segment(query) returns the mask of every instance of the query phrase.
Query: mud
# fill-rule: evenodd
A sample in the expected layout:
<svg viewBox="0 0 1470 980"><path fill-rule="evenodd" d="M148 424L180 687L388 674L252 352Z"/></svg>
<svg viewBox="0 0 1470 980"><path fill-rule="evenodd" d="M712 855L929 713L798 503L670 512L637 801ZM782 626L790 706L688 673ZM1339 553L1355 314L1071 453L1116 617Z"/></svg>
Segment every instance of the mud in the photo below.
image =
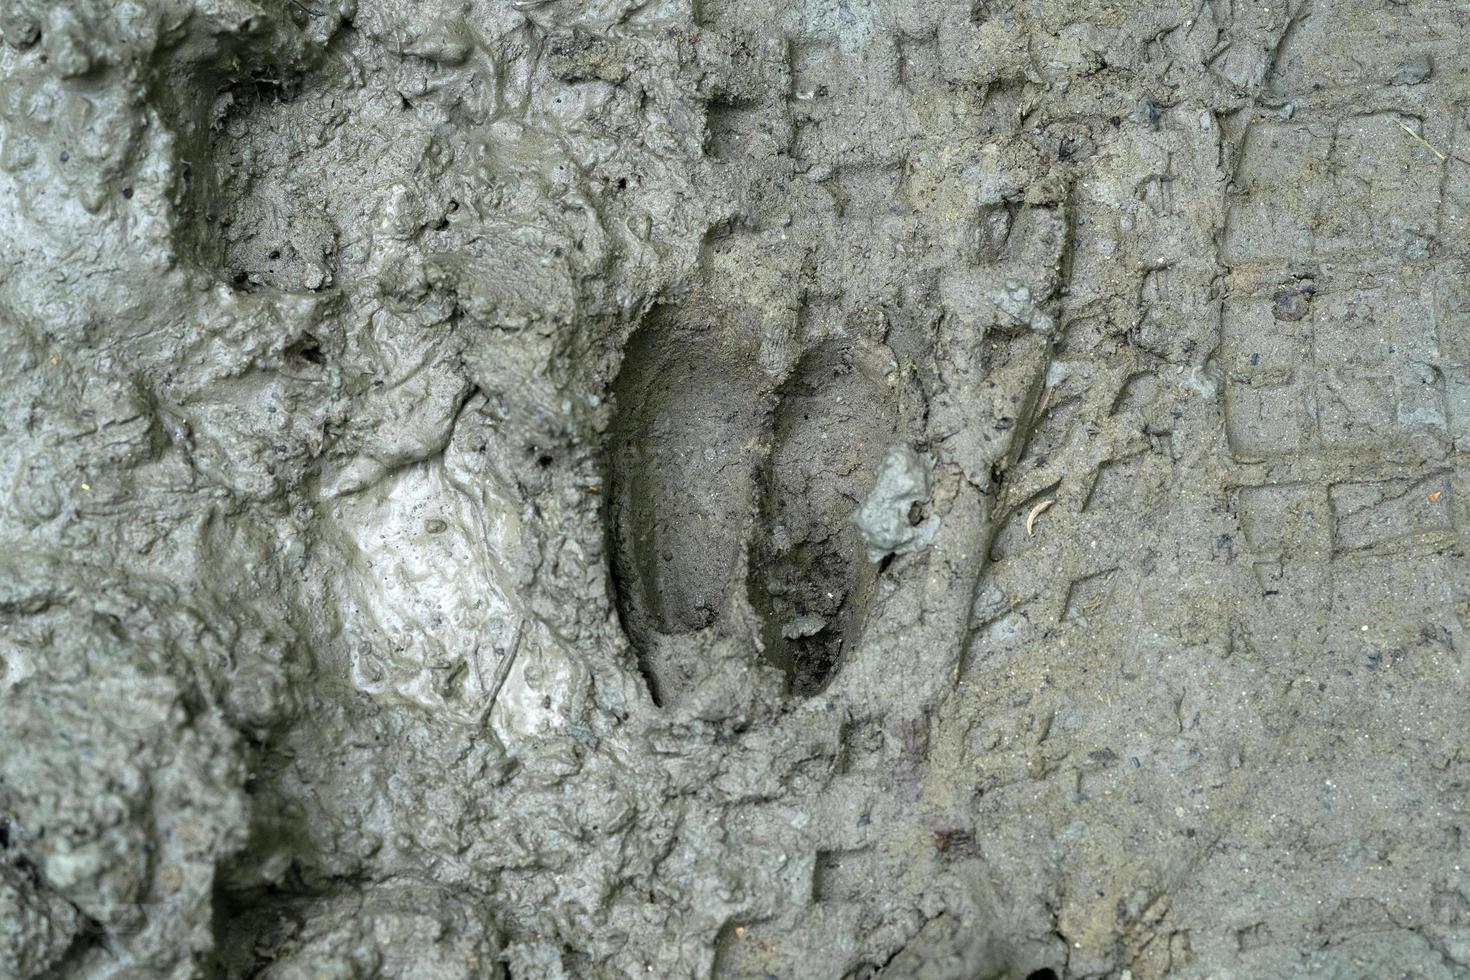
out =
<svg viewBox="0 0 1470 980"><path fill-rule="evenodd" d="M1470 977L1470 854L1466 854L1464 455L1470 446L1466 11L1454 3L1335 0L1284 3L770 0L4 0L0 34L0 977L989 978Z"/></svg>

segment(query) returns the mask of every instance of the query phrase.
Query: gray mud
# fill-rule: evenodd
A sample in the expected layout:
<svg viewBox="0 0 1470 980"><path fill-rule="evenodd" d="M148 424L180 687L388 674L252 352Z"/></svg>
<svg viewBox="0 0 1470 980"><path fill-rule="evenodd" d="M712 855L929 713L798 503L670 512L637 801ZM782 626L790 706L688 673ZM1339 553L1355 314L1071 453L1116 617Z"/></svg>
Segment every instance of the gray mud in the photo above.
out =
<svg viewBox="0 0 1470 980"><path fill-rule="evenodd" d="M1470 443L1470 68L1463 3L1386 0L1084 2L1080 0L0 0L0 936L0 978L778 978L788 980L1470 976L1470 755L1463 482Z"/></svg>

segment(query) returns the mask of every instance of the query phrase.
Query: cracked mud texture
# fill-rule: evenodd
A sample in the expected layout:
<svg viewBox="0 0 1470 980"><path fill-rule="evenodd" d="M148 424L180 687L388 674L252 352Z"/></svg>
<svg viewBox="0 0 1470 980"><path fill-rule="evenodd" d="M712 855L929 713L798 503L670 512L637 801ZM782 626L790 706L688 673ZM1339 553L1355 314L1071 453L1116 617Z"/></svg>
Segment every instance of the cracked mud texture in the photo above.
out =
<svg viewBox="0 0 1470 980"><path fill-rule="evenodd" d="M1470 764L1465 475L1470 442L1470 68L1463 3L1005 0L3 0L0 4L0 950L0 978L1009 978L1470 977Z"/></svg>

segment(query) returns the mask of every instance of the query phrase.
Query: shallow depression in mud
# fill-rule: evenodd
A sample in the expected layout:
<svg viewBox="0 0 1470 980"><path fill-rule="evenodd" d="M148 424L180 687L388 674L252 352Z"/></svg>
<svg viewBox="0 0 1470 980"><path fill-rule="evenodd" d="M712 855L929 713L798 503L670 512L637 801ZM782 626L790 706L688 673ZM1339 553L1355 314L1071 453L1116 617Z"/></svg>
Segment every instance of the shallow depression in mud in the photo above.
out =
<svg viewBox="0 0 1470 980"><path fill-rule="evenodd" d="M856 640L879 566L868 560L852 515L872 488L876 467L899 433L898 404L891 377L892 355L884 348L833 340L819 344L799 360L783 382L765 393L769 381L749 368L737 345L722 345L717 332L690 329L676 308L660 308L633 338L614 390L618 413L610 436L610 523L618 613L658 699L671 700L699 679L702 653L692 635L717 627L744 603L759 616L762 656L783 672L790 693L801 698L822 691L837 673L846 650Z"/></svg>
<svg viewBox="0 0 1470 980"><path fill-rule="evenodd" d="M762 474L758 533L749 568L749 592L765 620L764 641L773 658L787 670L794 695L805 696L821 692L836 674L846 648L857 638L878 565L867 562L861 537L850 518L872 486L877 465L898 429L895 394L878 374L881 367L874 356L865 357L850 344L830 342L809 353L782 388L773 421L772 449Z"/></svg>
<svg viewBox="0 0 1470 980"><path fill-rule="evenodd" d="M699 665L664 656L665 639L706 629L715 623L729 595L751 512L752 470L763 424L756 376L739 358L722 357L715 334L686 329L677 309L659 308L631 340L614 391L618 413L610 436L610 524L618 611L626 632L640 652L644 670L660 699L688 685Z"/></svg>

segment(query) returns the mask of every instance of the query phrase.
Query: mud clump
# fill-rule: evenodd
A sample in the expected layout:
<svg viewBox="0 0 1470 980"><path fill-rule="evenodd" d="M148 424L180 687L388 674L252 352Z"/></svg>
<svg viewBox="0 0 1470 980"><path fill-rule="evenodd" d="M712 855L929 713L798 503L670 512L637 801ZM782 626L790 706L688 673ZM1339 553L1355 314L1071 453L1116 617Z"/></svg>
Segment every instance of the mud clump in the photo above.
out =
<svg viewBox="0 0 1470 980"><path fill-rule="evenodd" d="M1470 888L1464 878L1466 519L1463 457L1470 445L1470 186L1464 148L1463 10L1338 0L1272 5L740 0L505 3L486 0L9 0L0 15L0 980L123 977L971 978L1456 977L1470 973Z"/></svg>
<svg viewBox="0 0 1470 980"><path fill-rule="evenodd" d="M898 446L888 452L876 476L873 489L852 518L865 542L869 561L877 562L894 555L911 553L929 544L939 529L938 516L926 513L932 492L932 461L908 447Z"/></svg>

